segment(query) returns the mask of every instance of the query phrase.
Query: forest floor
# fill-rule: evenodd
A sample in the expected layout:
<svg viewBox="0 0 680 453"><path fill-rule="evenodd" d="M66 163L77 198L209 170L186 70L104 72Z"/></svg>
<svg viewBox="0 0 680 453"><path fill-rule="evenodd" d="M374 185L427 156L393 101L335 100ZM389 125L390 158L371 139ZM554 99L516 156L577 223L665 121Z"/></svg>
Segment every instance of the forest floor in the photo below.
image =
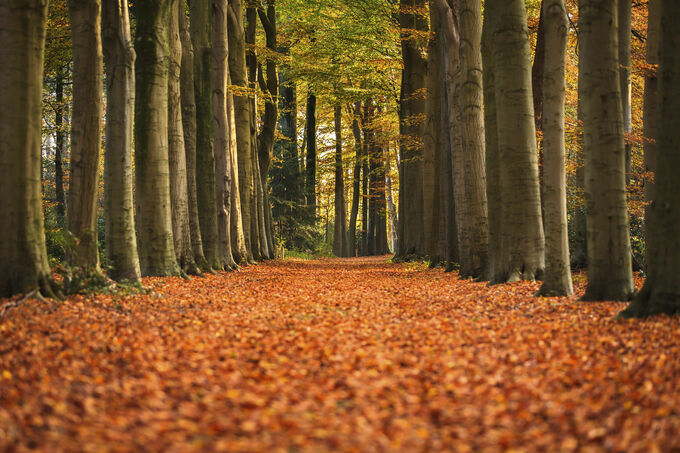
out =
<svg viewBox="0 0 680 453"><path fill-rule="evenodd" d="M191 279L145 279L149 294L78 296L62 302L0 299L0 451L310 451L624 451L629 452L680 451L680 317L621 322L613 318L626 304L577 302L576 298L534 298L535 282L486 287L419 264L391 264L386 257L364 259L284 260L252 266L238 272ZM576 287L582 293L585 277L576 275Z"/></svg>

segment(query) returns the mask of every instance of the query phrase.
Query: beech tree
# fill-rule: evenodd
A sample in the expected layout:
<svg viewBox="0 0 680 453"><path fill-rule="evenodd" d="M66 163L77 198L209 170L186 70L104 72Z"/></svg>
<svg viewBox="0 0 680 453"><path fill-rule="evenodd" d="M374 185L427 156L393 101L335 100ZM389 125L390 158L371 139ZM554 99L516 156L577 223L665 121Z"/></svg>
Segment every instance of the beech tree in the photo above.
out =
<svg viewBox="0 0 680 453"><path fill-rule="evenodd" d="M127 3L122 0L104 0L102 6L102 34L103 52L106 70L107 94L105 169L104 176L105 190L104 211L106 219L106 253L111 265L107 275L116 280L139 281L141 274L137 249L134 216L132 155L133 118L135 105L134 70L135 54L131 37Z"/></svg>
<svg viewBox="0 0 680 453"><path fill-rule="evenodd" d="M544 220L546 240L546 269L543 283L537 295L554 296L567 296L573 293L571 277L567 223L565 158L564 123L564 103L566 86L565 75L565 63L568 23L566 8L563 0L545 0L543 4L544 32L545 43L543 92L544 96L542 120L544 157L544 191L545 215Z"/></svg>
<svg viewBox="0 0 680 453"><path fill-rule="evenodd" d="M596 1L590 0L579 0L579 100L582 110L585 162L585 185L587 228L588 270L588 284L583 300L589 301L604 300L629 300L634 290L632 275L631 252L626 197L624 131L619 77L617 11L617 0Z"/></svg>
<svg viewBox="0 0 680 453"><path fill-rule="evenodd" d="M101 39L101 0L68 0L73 50L73 114L71 136L71 168L67 215L68 229L75 237L74 249L68 251L71 265L99 271L99 260L96 221L96 212L102 112L103 62Z"/></svg>
<svg viewBox="0 0 680 453"><path fill-rule="evenodd" d="M47 1L42 0L28 0L20 3L6 2L0 3L0 80L0 192L4 195L0 207L0 297L7 297L39 288L47 297L53 294L45 244L44 223L41 201L40 169L41 101Z"/></svg>
<svg viewBox="0 0 680 453"><path fill-rule="evenodd" d="M178 275L180 271L175 255L173 238L168 153L168 95L169 37L170 14L176 0L141 0L136 3L137 23L135 46L137 57L135 66L136 86L135 123L134 127L135 145L136 200L138 243L138 250L142 274L149 276L163 276Z"/></svg>
<svg viewBox="0 0 680 453"><path fill-rule="evenodd" d="M656 156L656 166L654 191L649 210L647 269L647 277L643 287L628 308L621 314L625 317L641 317L662 314L674 315L680 313L680 281L677 277L680 266L680 237L677 232L680 221L680 177L680 154L677 147L680 142L680 59L677 51L680 45L680 30L676 27L680 17L680 4L671 0L661 0L660 5L661 30L659 94L660 118Z"/></svg>

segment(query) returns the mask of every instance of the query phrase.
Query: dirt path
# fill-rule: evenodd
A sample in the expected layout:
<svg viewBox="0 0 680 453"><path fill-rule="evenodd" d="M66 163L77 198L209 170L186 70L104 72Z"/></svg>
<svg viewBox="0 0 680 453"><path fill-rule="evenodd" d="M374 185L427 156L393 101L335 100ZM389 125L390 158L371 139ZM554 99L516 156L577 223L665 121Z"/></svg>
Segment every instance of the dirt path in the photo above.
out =
<svg viewBox="0 0 680 453"><path fill-rule="evenodd" d="M248 268L242 272L191 279L146 279L153 291L147 295L79 297L61 303L29 301L7 311L0 321L0 450L85 451L502 451L513 448L528 451L678 451L680 441L680 320L664 318L641 322L611 320L624 304L583 304L571 299L536 299L531 296L537 285L524 283L492 287L458 280L440 270L426 270L420 265L395 265L383 257L368 259L272 262Z"/></svg>

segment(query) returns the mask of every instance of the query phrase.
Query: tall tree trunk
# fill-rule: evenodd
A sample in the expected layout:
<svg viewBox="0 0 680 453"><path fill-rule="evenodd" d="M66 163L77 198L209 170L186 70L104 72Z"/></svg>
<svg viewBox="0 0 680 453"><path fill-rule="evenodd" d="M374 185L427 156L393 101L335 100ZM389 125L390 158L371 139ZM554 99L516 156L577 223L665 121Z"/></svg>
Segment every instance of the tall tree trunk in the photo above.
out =
<svg viewBox="0 0 680 453"><path fill-rule="evenodd" d="M401 33L401 45L404 64L399 113L401 142L400 149L401 156L400 187L409 189L399 191L399 256L405 258L411 255L421 256L425 254L423 185L423 165L422 160L423 148L421 140L425 126L420 119L425 113L425 100L422 94L426 85L427 62L423 55L428 41L412 31L427 33L428 29L425 0L401 0L399 18Z"/></svg>
<svg viewBox="0 0 680 453"><path fill-rule="evenodd" d="M41 116L43 64L47 0L28 0L19 3L1 2L0 9L0 59L3 63L0 67L0 191L3 197L0 210L0 297L7 297L39 288L47 296L53 295L44 237L44 222L41 199L40 170Z"/></svg>
<svg viewBox="0 0 680 453"><path fill-rule="evenodd" d="M487 265L488 253L488 221L486 188L484 126L483 108L481 43L482 21L480 1L472 0L461 0L461 8L459 28L460 32L460 122L461 146L458 148L462 154L456 160L456 164L462 166L462 175L463 185L461 192L455 195L456 215L458 231L460 273L462 277L482 278Z"/></svg>
<svg viewBox="0 0 680 453"><path fill-rule="evenodd" d="M363 138L362 167L362 187L361 191L362 195L362 227L360 235L360 255L365 256L369 255L369 200L370 196L369 189L369 153L370 147L369 142L371 141L369 129L367 123L368 119L364 116L362 120Z"/></svg>
<svg viewBox="0 0 680 453"><path fill-rule="evenodd" d="M386 180L386 200L389 216L389 221L390 231L389 242L390 250L393 251L397 249L397 243L398 239L397 234L397 223L398 223L396 206L394 202L392 187L392 180L389 174L390 163L388 158L386 165L387 169Z"/></svg>
<svg viewBox="0 0 680 453"><path fill-rule="evenodd" d="M134 68L135 56L131 35L127 3L122 0L104 0L102 11L102 38L107 80L107 95L105 169L104 177L105 189L104 211L106 218L106 253L111 266L108 272L110 278L117 280L139 281L141 274L137 249L134 216L132 161L132 144L134 109Z"/></svg>
<svg viewBox="0 0 680 453"><path fill-rule="evenodd" d="M535 128L531 84L531 60L524 0L501 1L495 6L498 16L494 24L493 43L496 111L500 173L500 185L502 201L501 209L503 226L502 243L504 250L500 269L496 269L493 279L495 283L540 279L544 269L544 236L542 224Z"/></svg>
<svg viewBox="0 0 680 453"><path fill-rule="evenodd" d="M248 262L255 263L255 249L259 247L257 232L257 216L252 215L257 206L255 201L256 189L253 174L250 122L250 99L244 92L238 92L233 95L237 144L238 174L244 235L246 244ZM229 68L232 84L243 90L247 88L248 82L246 67L246 60L245 37L243 25L243 12L240 0L229 0L228 15L229 20L228 31L229 55Z"/></svg>
<svg viewBox="0 0 680 453"><path fill-rule="evenodd" d="M359 206L361 195L361 175L362 145L361 130L359 123L361 116L361 101L354 103L353 110L353 114L352 129L355 146L355 162L353 174L353 191L348 234L348 248L352 257L357 256L357 239L356 235L357 229L357 221L359 210Z"/></svg>
<svg viewBox="0 0 680 453"><path fill-rule="evenodd" d="M566 86L565 75L565 65L568 23L566 8L563 0L544 0L542 15L545 21L545 56L543 118L544 173L545 177L544 189L545 205L546 265L544 282L536 295L551 296L568 296L573 294L569 255L566 197L565 153L564 124L564 106Z"/></svg>
<svg viewBox="0 0 680 453"><path fill-rule="evenodd" d="M662 314L675 315L680 313L680 281L677 277L680 266L680 237L677 232L680 221L680 180L677 176L680 172L680 154L677 149L680 138L680 59L677 52L680 47L680 32L677 27L680 17L680 5L677 1L661 0L660 6L661 28L659 104L660 108L659 139L656 150L656 171L654 191L654 198L649 208L648 243L648 276L642 289L631 304L621 315L628 317L641 317ZM655 19L657 5L652 5L650 18Z"/></svg>
<svg viewBox="0 0 680 453"><path fill-rule="evenodd" d="M623 125L625 137L625 161L626 183L629 182L631 175L631 159L632 145L629 143L627 135L631 133L632 122L631 101L631 24L632 2L629 0L618 0L618 47L619 69L619 79L621 94L623 121Z"/></svg>
<svg viewBox="0 0 680 453"><path fill-rule="evenodd" d="M232 170L231 187L230 195L231 199L231 215L230 222L232 253L235 260L239 265L246 265L248 254L246 246L243 223L238 172L237 143L234 104L233 94L229 93L227 97L227 110L229 125L229 155ZM228 85L232 84L229 76Z"/></svg>
<svg viewBox="0 0 680 453"><path fill-rule="evenodd" d="M168 86L170 13L174 4L173 0L143 0L136 2L137 24L135 47L137 58L135 66L136 88L135 122L134 127L135 142L136 198L138 249L142 274L148 276L163 276L178 275L180 270L176 260L173 240L168 153Z"/></svg>
<svg viewBox="0 0 680 453"><path fill-rule="evenodd" d="M316 151L316 97L312 92L307 96L306 111L306 124L305 128L307 148L306 153L306 169L305 167L306 179L305 183L307 204L310 210L310 217L314 218L316 214Z"/></svg>
<svg viewBox="0 0 680 453"><path fill-rule="evenodd" d="M485 3L482 36L483 82L484 102L485 144L485 162L487 186L488 217L489 227L489 240L488 261L486 277L490 280L502 270L503 256L502 236L503 232L502 201L502 192L500 182L500 153L499 149L497 116L495 95L496 91L495 68L496 64L493 49L495 22L499 20L498 0L492 0Z"/></svg>
<svg viewBox="0 0 680 453"><path fill-rule="evenodd" d="M546 56L545 52L546 42L546 30L544 5L547 0L541 0L538 27L537 25L534 59L532 67L532 86L536 131L543 131L542 125L544 94L544 82L545 64Z"/></svg>
<svg viewBox="0 0 680 453"><path fill-rule="evenodd" d="M170 176L170 192L174 246L177 261L182 271L188 274L199 275L200 271L195 261L191 241L189 218L189 210L186 156L181 106L181 73L182 51L180 37L179 18L180 14L185 14L184 1L176 0L171 12L170 33L170 60L168 78L168 149Z"/></svg>
<svg viewBox="0 0 680 453"><path fill-rule="evenodd" d="M578 96L582 105L585 159L585 179L588 257L588 284L583 300L628 300L634 292L631 262L631 251L626 202L625 163L625 150L618 56L617 0L596 1L592 0L579 0L579 71L582 75Z"/></svg>
<svg viewBox="0 0 680 453"><path fill-rule="evenodd" d="M333 247L333 251L336 256L343 257L348 256L346 224L346 217L342 161L342 109L340 105L336 105L334 109L335 141L335 194L334 198L335 208L335 223Z"/></svg>
<svg viewBox="0 0 680 453"><path fill-rule="evenodd" d="M56 100L55 115L55 127L56 131L55 144L55 195L57 206L57 219L60 226L65 226L66 207L64 185L64 172L63 165L65 149L65 131L64 120L65 104L63 95L64 93L64 86L67 70L60 68L56 76L55 93Z"/></svg>
<svg viewBox="0 0 680 453"><path fill-rule="evenodd" d="M268 176L273 156L273 151L276 127L278 116L278 78L276 62L273 58L266 58L266 81L261 66L259 70L259 81L261 90L265 93L265 110L262 120L262 128L258 136L258 155L260 170L260 176L263 192L263 203L266 239L270 259L275 258L271 205L269 197L269 191ZM267 48L272 52L277 52L277 34L276 11L274 2L268 2L266 12L258 8L258 16L265 32Z"/></svg>
<svg viewBox="0 0 680 453"><path fill-rule="evenodd" d="M199 221L197 193L196 168L196 150L197 136L196 113L196 101L194 83L194 52L184 7L184 0L179 0L183 11L179 15L179 21L182 55L180 76L182 125L184 134L187 185L188 209L191 243L194 259L200 269L206 270L210 269L204 254Z"/></svg>
<svg viewBox="0 0 680 453"><path fill-rule="evenodd" d="M73 63L73 107L71 139L71 171L69 189L68 230L75 236L76 245L69 255L71 265L99 271L99 257L97 249L97 230L96 226L97 210L98 176L103 100L101 25L100 18L101 4L99 0L69 0L69 13L71 24Z"/></svg>
<svg viewBox="0 0 680 453"><path fill-rule="evenodd" d="M440 169L441 131L439 127L442 113L440 99L445 86L442 80L442 70L441 53L438 48L443 44L441 34L442 30L441 15L433 5L430 9L430 25L432 30L428 46L427 74L426 79L426 120L423 139L423 213L425 249L430 261L430 266L436 266L442 257L438 256L439 230L439 205L440 191L438 174Z"/></svg>
<svg viewBox="0 0 680 453"><path fill-rule="evenodd" d="M659 113L659 82L656 69L648 71L645 75L643 127L644 131L644 169L645 173L644 186L646 204L645 211L645 226L649 225L651 212L651 202L654 198L654 173L656 169L656 158L657 140L659 136L659 126L661 119ZM650 65L658 65L660 57L660 37L661 29L660 0L648 0L648 25L646 46L646 62ZM650 261L649 248L646 248L646 261ZM650 238L650 233L646 227L645 237Z"/></svg>
<svg viewBox="0 0 680 453"><path fill-rule="evenodd" d="M214 130L214 144L217 222L217 235L218 253L222 266L226 269L233 269L237 267L233 257L231 243L231 199L232 177L229 122L227 104L228 61L227 26L227 7L226 0L212 0L212 107Z"/></svg>
<svg viewBox="0 0 680 453"><path fill-rule="evenodd" d="M215 269L221 269L225 264L221 262L219 250L216 189L215 160L213 137L212 87L212 22L211 18L212 8L211 2L190 1L190 30L194 53L194 86L196 110L196 175L197 203L200 229L204 255L209 266Z"/></svg>

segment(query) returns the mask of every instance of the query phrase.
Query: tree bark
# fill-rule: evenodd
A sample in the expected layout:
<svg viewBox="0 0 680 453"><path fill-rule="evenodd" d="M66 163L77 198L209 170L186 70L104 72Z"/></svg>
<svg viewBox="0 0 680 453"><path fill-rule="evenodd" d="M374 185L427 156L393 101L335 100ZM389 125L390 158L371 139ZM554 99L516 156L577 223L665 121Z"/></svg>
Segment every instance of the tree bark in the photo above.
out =
<svg viewBox="0 0 680 453"><path fill-rule="evenodd" d="M243 224L238 171L237 143L233 94L229 93L227 99L227 109L229 124L229 137L230 143L229 147L232 172L230 198L231 196L231 213L230 224L231 233L232 253L235 260L239 265L246 265L248 254L246 246ZM229 77L227 85L231 85L231 81Z"/></svg>
<svg viewBox="0 0 680 453"><path fill-rule="evenodd" d="M136 3L137 23L135 46L137 57L135 66L136 88L135 122L134 126L135 144L136 198L138 249L142 276L165 276L178 275L180 270L176 260L173 240L168 153L168 86L170 13L174 4L173 0L143 0Z"/></svg>
<svg viewBox="0 0 680 453"><path fill-rule="evenodd" d="M402 258L425 255L424 217L423 182L423 147L422 140L424 129L425 99L422 94L426 86L427 61L424 55L428 40L421 38L420 33L426 34L428 30L425 0L400 0L399 22L401 29L401 45L404 64L399 112L401 142L400 147L401 160L400 187L409 189L399 191L399 248L397 255ZM419 32L415 35L412 31Z"/></svg>
<svg viewBox="0 0 680 453"><path fill-rule="evenodd" d="M563 0L544 0L542 15L545 21L545 66L544 77L543 126L545 219L546 251L546 265L544 281L537 294L543 296L569 296L573 294L569 255L566 194L564 119L564 106L566 86L565 73L565 65L568 23L566 8Z"/></svg>
<svg viewBox="0 0 680 453"><path fill-rule="evenodd" d="M115 280L125 280L136 282L140 280L141 274L137 249L134 216L132 161L132 144L134 109L135 102L134 95L134 70L135 54L131 37L127 3L122 0L104 0L102 11L102 38L104 58L106 65L107 87L106 139L104 180L105 188L104 212L106 219L106 246L107 258L111 265L107 275Z"/></svg>
<svg viewBox="0 0 680 453"><path fill-rule="evenodd" d="M632 123L631 100L631 24L632 2L629 0L617 0L618 4L618 47L619 69L619 80L621 93L623 121L625 145L625 161L626 183L629 182L631 175L631 160L632 146L628 140L628 136L631 132Z"/></svg>
<svg viewBox="0 0 680 453"><path fill-rule="evenodd" d="M307 147L306 154L306 169L305 167L306 179L305 184L307 205L310 210L310 215L313 219L316 214L316 161L317 157L316 140L316 97L312 92L307 96L306 111L306 127L305 127Z"/></svg>
<svg viewBox="0 0 680 453"><path fill-rule="evenodd" d="M180 269L187 274L199 275L200 271L195 261L191 241L189 218L189 210L186 156L181 106L181 73L182 51L180 37L179 18L180 14L185 14L183 1L176 0L172 8L169 37L170 59L168 78L168 151L170 175L170 194L174 245L176 257Z"/></svg>
<svg viewBox="0 0 680 453"><path fill-rule="evenodd" d="M218 254L222 267L227 270L237 268L232 252L231 239L231 195L233 171L231 167L230 132L229 127L227 93L228 71L227 16L227 5L226 0L212 0L212 107L214 131L215 186L217 218L217 236Z"/></svg>
<svg viewBox="0 0 680 453"><path fill-rule="evenodd" d="M677 27L680 17L680 5L677 1L661 0L660 9L661 25L660 72L659 102L660 108L659 139L656 150L657 165L653 200L649 208L648 263L647 267L648 275L643 287L630 306L621 315L625 317L641 317L662 314L675 315L680 313L680 281L677 277L680 266L680 236L677 231L680 220L680 180L677 176L680 172L680 154L677 147L680 142L680 59L677 52L680 47L680 32ZM657 5L652 5L652 11L654 17Z"/></svg>
<svg viewBox="0 0 680 453"><path fill-rule="evenodd" d="M4 194L0 208L0 297L7 297L39 288L47 297L53 295L44 237L44 222L41 199L40 171L41 117L43 62L47 8L47 0L29 0L15 3L5 2L0 4L0 59L3 63L0 67L0 193Z"/></svg>
<svg viewBox="0 0 680 453"><path fill-rule="evenodd" d="M617 21L617 0L596 1L592 0L579 0L579 71L582 75L578 91L583 113L583 122L585 161L585 185L588 253L588 284L583 300L589 301L612 300L629 300L634 291L631 262L631 251L626 201L624 132L619 75Z"/></svg>
<svg viewBox="0 0 680 453"><path fill-rule="evenodd" d="M496 269L492 281L496 283L513 282L521 279L528 280L541 279L544 268L544 236L542 223L534 115L531 85L531 60L524 0L503 1L492 0L499 3L494 7L498 17L494 22L492 51L494 60L493 65L495 88L496 119L498 138L498 162L500 169L501 211L503 226L501 241L503 249L500 269Z"/></svg>
<svg viewBox="0 0 680 453"><path fill-rule="evenodd" d="M220 258L218 231L214 143L213 144L212 77L212 22L211 17L212 7L211 2L205 1L190 1L190 30L194 53L194 86L196 110L196 180L198 216L204 255L209 266L214 269L224 269L224 264Z"/></svg>
<svg viewBox="0 0 680 453"><path fill-rule="evenodd" d="M232 84L238 87L239 92L233 92L237 146L238 173L244 234L249 263L255 263L255 249L259 247L257 231L257 216L253 214L257 206L255 198L256 190L253 174L250 122L250 102L246 91L248 84L246 61L245 38L243 24L243 12L240 0L229 0L228 17L229 68Z"/></svg>
<svg viewBox="0 0 680 453"><path fill-rule="evenodd" d="M101 24L100 20L101 4L99 0L68 0L71 25L73 64L73 106L71 138L71 169L69 190L68 229L76 239L75 247L69 251L69 261L72 266L99 271L98 241L96 223L97 213L98 175L101 133L103 76L102 71L103 59L101 41Z"/></svg>
<svg viewBox="0 0 680 453"><path fill-rule="evenodd" d="M56 100L55 115L55 127L56 131L55 144L55 195L57 206L57 216L59 225L64 227L66 218L66 206L64 186L64 173L63 162L65 150L65 133L64 120L65 104L63 96L64 94L64 84L68 71L60 68L56 76L55 93Z"/></svg>
<svg viewBox="0 0 680 453"><path fill-rule="evenodd" d="M346 225L346 215L344 193L344 187L342 161L342 109L340 105L336 105L334 109L335 149L335 189L334 193L335 215L335 222L333 248L334 254L339 257L344 257L348 256L348 250L346 240L347 236Z"/></svg>
<svg viewBox="0 0 680 453"><path fill-rule="evenodd" d="M211 269L204 254L199 221L197 193L196 168L196 150L197 136L196 113L196 101L194 83L194 67L195 63L194 52L185 11L184 8L179 15L179 21L182 55L180 77L181 95L182 124L184 136L189 222L192 249L195 263L203 270ZM183 8L184 0L179 0Z"/></svg>
<svg viewBox="0 0 680 453"><path fill-rule="evenodd" d="M363 146L361 134L361 129L359 123L361 116L361 101L354 103L352 110L353 113L352 128L355 146L355 162L353 174L353 191L348 234L348 245L351 257L357 256L357 239L356 235L357 229L357 221L361 196L361 171L362 149Z"/></svg>

